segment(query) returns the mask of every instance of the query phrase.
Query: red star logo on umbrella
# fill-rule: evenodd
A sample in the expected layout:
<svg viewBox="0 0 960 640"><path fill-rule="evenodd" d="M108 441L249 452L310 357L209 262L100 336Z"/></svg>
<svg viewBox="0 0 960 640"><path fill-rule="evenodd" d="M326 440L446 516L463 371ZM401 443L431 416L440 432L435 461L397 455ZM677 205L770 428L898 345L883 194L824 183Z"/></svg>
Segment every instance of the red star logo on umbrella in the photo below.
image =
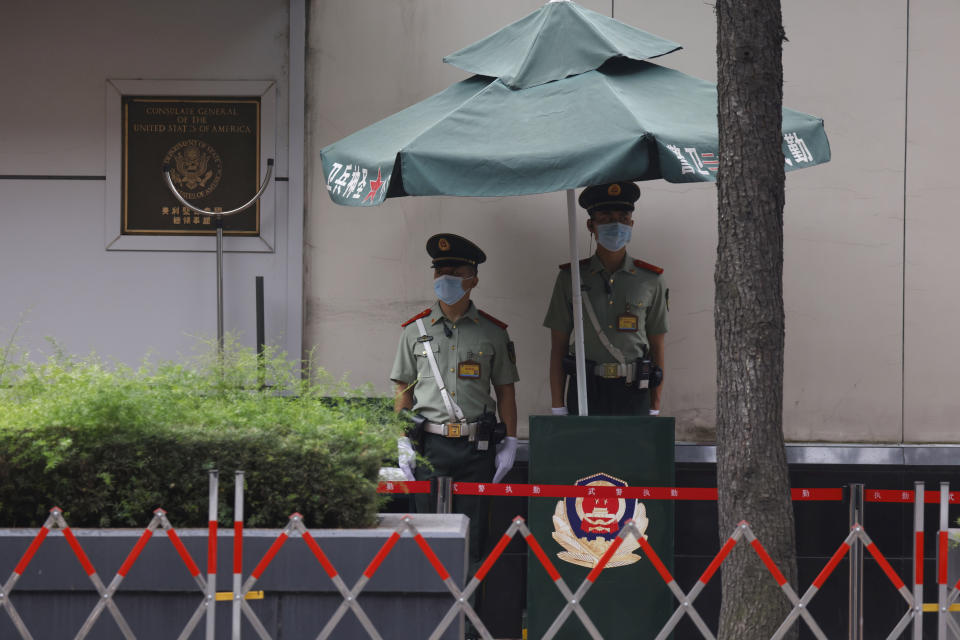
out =
<svg viewBox="0 0 960 640"><path fill-rule="evenodd" d="M381 171L378 166L378 175L376 181L370 181L370 190L362 202L366 202L368 200L373 200L380 188L383 184L381 177Z"/></svg>

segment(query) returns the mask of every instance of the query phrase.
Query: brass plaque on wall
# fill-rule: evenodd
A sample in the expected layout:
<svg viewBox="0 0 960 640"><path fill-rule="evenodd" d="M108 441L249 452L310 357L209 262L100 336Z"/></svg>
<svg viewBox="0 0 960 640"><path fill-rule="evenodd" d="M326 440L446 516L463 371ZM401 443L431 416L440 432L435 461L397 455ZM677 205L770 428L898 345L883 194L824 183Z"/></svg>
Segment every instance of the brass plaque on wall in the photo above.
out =
<svg viewBox="0 0 960 640"><path fill-rule="evenodd" d="M169 166L171 178L183 197L193 206L212 212L230 210L248 201L258 191L260 176L260 98L123 96L122 217L122 233L152 235L206 235L215 233L215 218L190 212L178 202L165 183L162 171L165 164ZM224 235L257 236L260 232L260 202L244 211L223 219Z"/></svg>

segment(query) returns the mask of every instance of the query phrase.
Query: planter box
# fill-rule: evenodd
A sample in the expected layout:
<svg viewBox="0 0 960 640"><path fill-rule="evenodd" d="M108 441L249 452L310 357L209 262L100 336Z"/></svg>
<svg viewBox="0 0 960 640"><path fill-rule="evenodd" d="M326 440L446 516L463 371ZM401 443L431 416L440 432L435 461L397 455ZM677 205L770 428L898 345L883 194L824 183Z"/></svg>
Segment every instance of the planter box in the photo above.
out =
<svg viewBox="0 0 960 640"><path fill-rule="evenodd" d="M383 638L419 640L428 637L454 600L409 533L404 534L357 599ZM343 599L305 543L296 536L289 539L252 589L264 591L264 599L248 601L274 639L316 638ZM202 600L202 594L166 535L157 530L113 598L139 640L170 640L179 634ZM71 637L78 631L99 597L60 531L49 534L9 596L34 638ZM379 527L368 529L316 530L310 532L350 589L400 522L403 514L382 514ZM415 515L414 523L457 584L462 586L467 569L468 519L460 515ZM104 584L109 584L141 534L142 529L73 529ZM0 584L5 582L37 533L37 529L0 529ZM252 529L244 532L244 579L248 578L280 531ZM232 591L232 530L219 531L217 591ZM187 529L177 531L204 576L207 562L207 530ZM333 638L368 638L356 617L349 609L333 632ZM103 611L89 637L108 640L123 637L108 611ZM217 602L217 638L230 639L231 602ZM0 610L0 638L20 637L4 608ZM447 639L462 638L462 614L443 637ZM246 619L243 628L244 637L257 637ZM202 619L191 638L202 638L204 626Z"/></svg>

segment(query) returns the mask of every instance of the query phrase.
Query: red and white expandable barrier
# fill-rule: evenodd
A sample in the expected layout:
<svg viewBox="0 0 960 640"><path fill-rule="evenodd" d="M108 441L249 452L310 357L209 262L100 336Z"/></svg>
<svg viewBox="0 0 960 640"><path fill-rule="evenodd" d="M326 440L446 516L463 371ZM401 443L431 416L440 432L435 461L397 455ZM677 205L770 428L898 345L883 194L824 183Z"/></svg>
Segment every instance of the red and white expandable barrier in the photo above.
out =
<svg viewBox="0 0 960 640"><path fill-rule="evenodd" d="M580 603L628 535L633 536L680 604L656 638L665 639L684 615L688 615L705 639L714 640L714 636L692 604L740 540L746 539L794 607L770 640L779 640L800 617L819 640L827 638L809 612L809 603L848 552L858 545L870 553L909 607L887 639L897 638L912 623L915 640L922 628L923 540L923 506L938 497L941 509L941 529L938 534L938 639L945 639L947 628L960 640L960 626L946 614L960 596L960 580L948 594L946 567L947 533L947 504L959 501L944 482L938 496L925 495L923 483L916 483L915 490L867 494L870 502L914 502L914 589L907 588L859 523L854 526L843 543L803 595L799 598L745 521L739 525L688 593L682 591L654 550L632 521L628 521L601 560L573 593L520 517L515 519L462 592L418 530L410 516L405 517L350 589L306 528L300 515L295 513L242 587L243 472L238 472L235 493L232 638L240 639L240 611L244 614L262 640L271 638L246 601L250 590L291 535L302 537L344 600L321 631L318 640L330 638L346 611L352 610L371 639L382 638L358 602L358 596L403 535L409 533L455 600L430 637L437 640L461 612L469 617L485 640L493 640L468 601L518 531L567 601L543 638L550 640L574 613L592 639L602 638ZM208 638L212 638L216 579L218 475L210 471L210 506L207 575L205 579L163 512L159 508L108 586L104 585L58 508L54 508L0 592L0 607L5 608L22 639L33 639L10 599L11 591L50 532L60 530L101 597L74 638L86 638L105 608L111 613L126 640L136 638L112 598L158 527L164 530L205 597L178 638L186 640L206 613ZM488 485L480 483L460 483L455 493L502 495L567 496L570 490L583 491L587 488L546 485ZM710 489L611 487L600 490L617 497L631 497L635 491L641 499L710 499ZM794 490L795 500L834 500L833 490L800 490ZM430 483L392 483L410 485Z"/></svg>
<svg viewBox="0 0 960 640"><path fill-rule="evenodd" d="M55 507L50 510L50 514L4 585L2 594L0 594L0 603L6 609L15 627L23 639L32 640L32 636L10 599L10 594L32 559L51 531L60 530L100 595L104 595L106 589L76 538L63 518L61 509ZM104 597L106 604L125 638L134 638L132 632L122 615L109 597Z"/></svg>
<svg viewBox="0 0 960 640"><path fill-rule="evenodd" d="M949 487L947 483L940 483L940 528L938 546L938 640L946 640L949 636L947 629L952 633L954 638L960 640L960 627L954 617L949 615L955 604L960 597L960 579L951 589L948 584L947 571L947 555L949 546L948 535L948 514L947 505L955 502L957 492L949 492Z"/></svg>
<svg viewBox="0 0 960 640"><path fill-rule="evenodd" d="M0 600L0 606L5 608L22 639L33 640L32 636L10 599L10 593L51 531L61 531L72 550L100 596L96 604L75 636L75 640L81 640L87 637L104 609L110 612L125 639L134 640L136 636L112 599L120 584L129 572L158 527L163 529L201 589L205 589L205 584L198 568L168 520L165 511L157 509L148 525L108 586L104 586L95 569L73 532L64 520L61 509L54 507L44 524L16 566L10 577L4 585Z"/></svg>
<svg viewBox="0 0 960 640"><path fill-rule="evenodd" d="M206 625L205 636L206 640L215 640L215 610L216 594L218 507L218 471L214 469L208 472L209 483L208 502L208 536L207 573L206 580L199 576L199 568L195 577L203 592L204 597L176 640L187 640L199 623L200 619L205 615Z"/></svg>
<svg viewBox="0 0 960 640"><path fill-rule="evenodd" d="M960 629L955 618L949 615L951 607L960 595L960 581L950 590L948 579L949 519L948 514L948 507L951 502L951 496L948 483L942 482L940 486L939 496L940 500L937 554L938 615L937 636L938 640L946 640L948 636L948 628L955 639L960 639Z"/></svg>

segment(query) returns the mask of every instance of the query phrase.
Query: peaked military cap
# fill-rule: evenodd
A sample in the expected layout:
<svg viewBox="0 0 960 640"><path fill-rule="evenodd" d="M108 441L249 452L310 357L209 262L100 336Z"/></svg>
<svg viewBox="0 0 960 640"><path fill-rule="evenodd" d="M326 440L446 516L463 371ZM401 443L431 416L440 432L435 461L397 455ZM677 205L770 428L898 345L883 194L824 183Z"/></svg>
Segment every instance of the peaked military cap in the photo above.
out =
<svg viewBox="0 0 960 640"><path fill-rule="evenodd" d="M579 196L579 204L591 214L596 210L604 209L611 210L621 210L634 211L634 203L640 198L640 189L632 182L625 181L589 186Z"/></svg>
<svg viewBox="0 0 960 640"><path fill-rule="evenodd" d="M433 260L432 267L436 268L441 266L463 264L475 267L486 260L486 256L480 248L466 238L453 234L437 234L428 239L426 246L426 250Z"/></svg>

